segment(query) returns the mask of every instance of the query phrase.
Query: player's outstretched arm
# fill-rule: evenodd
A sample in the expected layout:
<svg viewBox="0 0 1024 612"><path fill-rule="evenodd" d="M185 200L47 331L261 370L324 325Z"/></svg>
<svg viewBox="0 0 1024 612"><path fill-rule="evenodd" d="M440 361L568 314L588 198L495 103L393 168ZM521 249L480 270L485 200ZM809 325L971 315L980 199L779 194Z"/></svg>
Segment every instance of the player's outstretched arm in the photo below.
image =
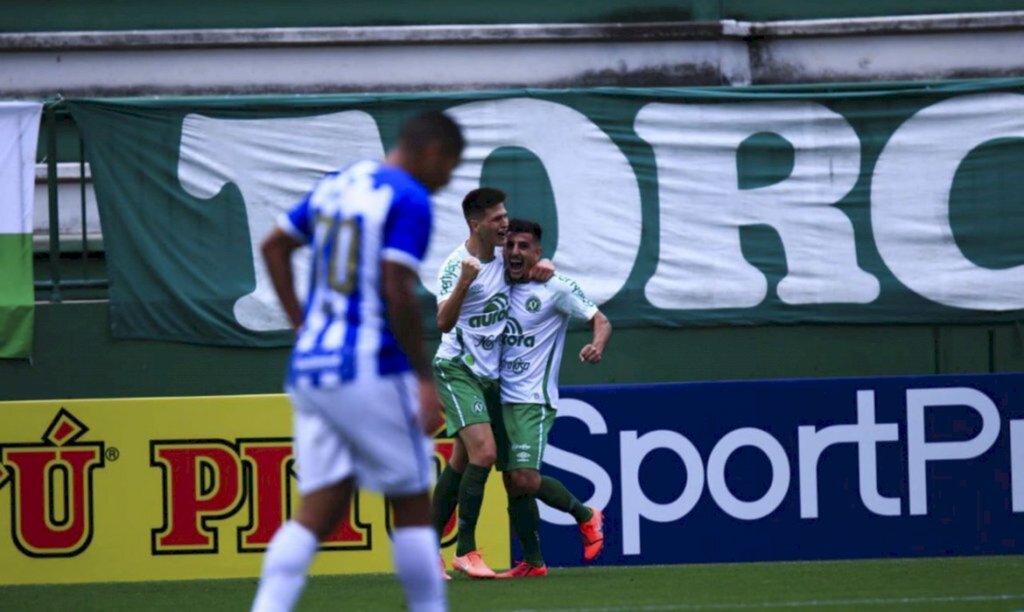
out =
<svg viewBox="0 0 1024 612"><path fill-rule="evenodd" d="M599 310L590 320L590 324L592 329L592 338L591 342L582 348L579 356L581 361L596 364L600 362L605 348L609 342L612 329L610 322Z"/></svg>
<svg viewBox="0 0 1024 612"><path fill-rule="evenodd" d="M302 310L295 292L291 258L292 252L303 244L281 229L275 227L268 235L261 244L261 252L277 296L292 326L296 330L300 328L303 322Z"/></svg>
<svg viewBox="0 0 1024 612"><path fill-rule="evenodd" d="M422 429L430 435L441 425L442 411L440 402L434 383L429 360L424 344L420 309L415 296L415 288L418 277L415 271L404 265L386 261L382 263L382 290L387 306L387 314L392 332L409 361L419 381L420 417Z"/></svg>
<svg viewBox="0 0 1024 612"><path fill-rule="evenodd" d="M453 289L451 295L438 304L437 323L441 333L449 332L455 327L466 296L472 283L480 272L481 264L475 257L468 257L461 262L460 276Z"/></svg>

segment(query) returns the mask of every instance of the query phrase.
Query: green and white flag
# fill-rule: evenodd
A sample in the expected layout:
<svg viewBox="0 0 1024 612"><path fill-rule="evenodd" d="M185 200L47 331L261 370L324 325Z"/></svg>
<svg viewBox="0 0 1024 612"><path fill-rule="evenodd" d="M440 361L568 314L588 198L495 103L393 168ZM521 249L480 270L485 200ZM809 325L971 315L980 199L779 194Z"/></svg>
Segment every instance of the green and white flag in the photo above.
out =
<svg viewBox="0 0 1024 612"><path fill-rule="evenodd" d="M39 102L0 102L0 358L26 358L31 354L34 322L34 300L32 258L32 229L34 186L34 166L42 106Z"/></svg>

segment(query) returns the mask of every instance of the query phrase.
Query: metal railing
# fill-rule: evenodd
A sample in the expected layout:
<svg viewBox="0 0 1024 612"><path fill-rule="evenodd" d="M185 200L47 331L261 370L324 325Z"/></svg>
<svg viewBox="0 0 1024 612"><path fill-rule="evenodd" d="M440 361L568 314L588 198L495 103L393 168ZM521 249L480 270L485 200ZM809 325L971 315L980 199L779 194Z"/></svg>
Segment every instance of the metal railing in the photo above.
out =
<svg viewBox="0 0 1024 612"><path fill-rule="evenodd" d="M37 278L34 284L37 300L60 302L64 300L68 291L77 290L105 290L109 287L107 278L90 278L91 260L103 258L102 242L93 237L94 244L90 245L90 238L88 230L87 188L88 180L86 169L84 141L76 131L78 149L72 157L77 158L78 173L77 177L81 220L78 248L74 249L67 241L62 242L60 219L60 178L58 174L58 162L62 152L59 148L58 119L73 125L70 115L60 98L44 103L40 135L46 168L46 191L48 215L48 238L45 251L40 251L38 241L35 255L37 275L44 268L46 278ZM65 275L66 265L77 259L79 263L76 274Z"/></svg>

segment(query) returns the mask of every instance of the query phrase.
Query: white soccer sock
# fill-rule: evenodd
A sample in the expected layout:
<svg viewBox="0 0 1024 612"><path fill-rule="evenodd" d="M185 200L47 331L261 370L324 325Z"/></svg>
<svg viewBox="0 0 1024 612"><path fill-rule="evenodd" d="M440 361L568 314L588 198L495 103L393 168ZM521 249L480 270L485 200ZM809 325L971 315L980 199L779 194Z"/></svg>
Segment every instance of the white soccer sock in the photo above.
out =
<svg viewBox="0 0 1024 612"><path fill-rule="evenodd" d="M252 608L252 612L268 612L289 611L293 609L305 586L307 570L317 550L318 542L314 534L295 521L289 521L280 527L273 537L265 555L259 588Z"/></svg>
<svg viewBox="0 0 1024 612"><path fill-rule="evenodd" d="M394 529L392 533L393 560L396 573L405 590L409 612L444 612L447 608L445 586L438 567L438 557L439 545L437 535L433 528L426 526L420 527L407 527Z"/></svg>

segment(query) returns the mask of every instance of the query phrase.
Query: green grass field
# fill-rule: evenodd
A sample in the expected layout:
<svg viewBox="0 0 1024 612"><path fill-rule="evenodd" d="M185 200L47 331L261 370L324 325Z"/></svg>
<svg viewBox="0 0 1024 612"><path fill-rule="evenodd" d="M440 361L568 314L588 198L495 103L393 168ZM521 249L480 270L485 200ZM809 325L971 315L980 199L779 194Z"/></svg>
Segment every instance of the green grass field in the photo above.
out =
<svg viewBox="0 0 1024 612"><path fill-rule="evenodd" d="M459 577L448 585L451 610L510 610L621 611L826 609L831 610L1024 610L1024 556L966 558L661 566L633 568L554 569L548 578L500 581L473 581ZM178 582L0 587L0 611L79 611L246 610L254 593L256 579ZM371 575L311 578L299 610L399 610L403 608L401 590L391 575Z"/></svg>

